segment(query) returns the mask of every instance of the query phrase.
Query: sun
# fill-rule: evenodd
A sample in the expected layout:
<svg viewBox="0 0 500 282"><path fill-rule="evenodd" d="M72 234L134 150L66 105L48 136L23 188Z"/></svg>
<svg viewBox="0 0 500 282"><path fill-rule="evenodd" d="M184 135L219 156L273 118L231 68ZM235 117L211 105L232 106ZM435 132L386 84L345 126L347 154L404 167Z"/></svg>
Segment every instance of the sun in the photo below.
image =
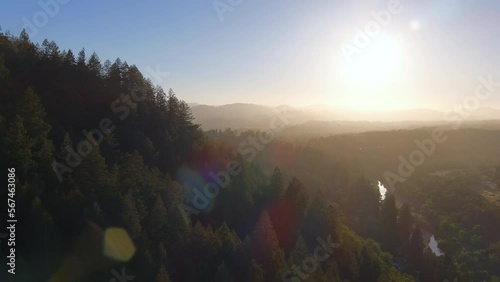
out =
<svg viewBox="0 0 500 282"><path fill-rule="evenodd" d="M371 42L368 46L358 49L359 51L347 60L343 54L337 53L332 64L333 74L331 81L331 91L325 99L329 104L355 109L364 110L380 110L396 108L402 101L403 93L407 90L409 79L409 73L412 60L404 45L398 38L387 35L380 35Z"/></svg>
<svg viewBox="0 0 500 282"><path fill-rule="evenodd" d="M361 53L346 65L346 70L347 78L353 83L359 86L372 86L380 84L389 84L399 80L401 75L403 58L402 49L399 43L394 38L382 38L366 48L361 50Z"/></svg>

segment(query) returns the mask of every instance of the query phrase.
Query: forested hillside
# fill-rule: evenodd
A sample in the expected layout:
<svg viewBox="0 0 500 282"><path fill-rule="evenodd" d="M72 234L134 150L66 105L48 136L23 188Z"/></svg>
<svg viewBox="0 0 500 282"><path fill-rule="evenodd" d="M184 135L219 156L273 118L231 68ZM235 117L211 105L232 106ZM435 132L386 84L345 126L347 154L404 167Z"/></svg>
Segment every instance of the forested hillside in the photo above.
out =
<svg viewBox="0 0 500 282"><path fill-rule="evenodd" d="M112 281L117 273L125 273L137 281L381 281L414 281L418 275L422 281L441 281L455 274L454 270L441 269L439 260L423 252L424 244L419 224L413 218L408 204L399 210L390 194L381 202L377 186L365 179L355 164L340 157L324 159L325 153L312 150L308 164L296 158L298 175L289 170L283 176L278 166L268 171L222 142L209 140L194 122L189 107L170 90L168 94L143 76L136 67L120 60L101 62L96 54L59 49L55 42L44 41L41 46L33 44L24 31L19 37L0 33L0 157L2 169L7 175L7 168L15 168L16 181L15 204L17 222L16 245L17 281ZM300 179L316 172L318 167L329 176L328 190L308 186ZM225 181L213 176L229 168L233 173ZM205 193L206 206L197 208L200 193ZM282 155L293 154L295 148L284 147L287 151ZM7 210L6 201L2 201L2 214ZM403 264L408 275L397 271ZM2 188L2 200L7 198L7 190ZM126 229L126 234L116 231L116 227ZM127 244L127 237L132 238L133 246ZM2 245L2 253L7 253L6 245Z"/></svg>
<svg viewBox="0 0 500 282"><path fill-rule="evenodd" d="M427 140L432 134L432 127L412 130L381 131L313 138L292 138L281 136L260 151L254 160L267 172L277 164L285 177L297 177L314 193L320 193L338 203L348 226L362 236L376 239L385 250L389 250L404 272L413 273L423 281L472 281L498 281L500 274L497 267L500 262L500 234L497 224L500 220L500 171L498 149L500 135L498 130L461 129L457 130L448 130L444 133L448 138L445 143L435 144L434 153L425 156L424 161L411 166L410 154L420 148L415 140ZM442 254L437 258L426 245L420 268L411 263L411 253L405 240L415 222L421 227L423 239L427 243L433 235ZM361 175L375 182L380 181L386 185L395 198L388 196L377 208L374 197L364 194L353 185L345 185L344 177L355 178ZM212 139L227 144L237 151L240 144L258 133L249 131L240 133L230 130L220 131L210 131L206 133ZM401 182L397 181L392 189L385 175L388 171L398 174L402 163L401 158L407 158L409 166L404 166L405 171L411 172ZM391 200L396 202L400 239L395 239L394 220L389 220L395 213ZM247 147L240 147L246 152Z"/></svg>

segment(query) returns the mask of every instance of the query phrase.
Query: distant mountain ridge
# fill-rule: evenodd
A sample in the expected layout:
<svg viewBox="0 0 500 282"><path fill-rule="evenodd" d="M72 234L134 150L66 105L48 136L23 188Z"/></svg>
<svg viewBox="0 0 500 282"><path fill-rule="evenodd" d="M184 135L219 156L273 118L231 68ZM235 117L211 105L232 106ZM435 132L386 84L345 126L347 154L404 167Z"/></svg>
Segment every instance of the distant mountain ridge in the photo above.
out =
<svg viewBox="0 0 500 282"><path fill-rule="evenodd" d="M321 105L313 105L304 107L288 107L288 111L293 118L289 125L298 125L313 121L320 121L325 122L332 121L363 122L409 122L426 123L430 122L443 123L451 122L445 119L445 112L429 109L396 110L388 111L365 111L338 109L332 107ZM202 124L203 130L232 128L233 129L251 129L268 128L270 120L276 115L276 111L282 106L275 107L256 104L244 103L229 104L217 106L213 106L194 103L189 103L196 123ZM500 109L490 108L485 107L473 112L465 119L470 121L489 120L500 120ZM449 117L457 117L457 115L449 114Z"/></svg>

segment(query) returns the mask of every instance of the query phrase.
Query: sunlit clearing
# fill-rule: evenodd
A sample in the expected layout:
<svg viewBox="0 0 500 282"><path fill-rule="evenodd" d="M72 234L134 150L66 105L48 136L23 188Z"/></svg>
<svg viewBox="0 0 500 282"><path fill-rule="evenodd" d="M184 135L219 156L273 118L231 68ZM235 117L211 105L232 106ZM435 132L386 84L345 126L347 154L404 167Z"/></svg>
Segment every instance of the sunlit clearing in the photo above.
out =
<svg viewBox="0 0 500 282"><path fill-rule="evenodd" d="M120 228L109 228L105 230L104 241L104 255L110 258L120 262L127 262L132 258L135 253L136 249L131 239L128 234L124 229Z"/></svg>

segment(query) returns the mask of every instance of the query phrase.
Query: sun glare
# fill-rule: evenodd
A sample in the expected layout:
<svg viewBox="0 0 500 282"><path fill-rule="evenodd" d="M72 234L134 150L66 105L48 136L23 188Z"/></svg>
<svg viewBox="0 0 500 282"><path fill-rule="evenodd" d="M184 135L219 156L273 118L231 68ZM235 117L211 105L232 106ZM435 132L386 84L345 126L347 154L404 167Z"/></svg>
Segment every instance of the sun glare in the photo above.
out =
<svg viewBox="0 0 500 282"><path fill-rule="evenodd" d="M353 84L362 84L358 86L371 86L379 84L386 84L398 81L400 78L402 62L402 52L400 46L396 40L389 38L385 38L373 43L374 45L360 51L362 52L351 62L347 64L346 71L348 78Z"/></svg>
<svg viewBox="0 0 500 282"><path fill-rule="evenodd" d="M397 108L402 98L400 94L405 91L407 65L410 61L403 44L395 38L384 35L375 38L372 43L364 48L358 48L359 51L347 60L343 55L339 55L335 60L334 73L335 77L332 81L332 85L339 87L342 97L333 94L327 98L332 104L339 105L355 109L368 110L380 110Z"/></svg>

